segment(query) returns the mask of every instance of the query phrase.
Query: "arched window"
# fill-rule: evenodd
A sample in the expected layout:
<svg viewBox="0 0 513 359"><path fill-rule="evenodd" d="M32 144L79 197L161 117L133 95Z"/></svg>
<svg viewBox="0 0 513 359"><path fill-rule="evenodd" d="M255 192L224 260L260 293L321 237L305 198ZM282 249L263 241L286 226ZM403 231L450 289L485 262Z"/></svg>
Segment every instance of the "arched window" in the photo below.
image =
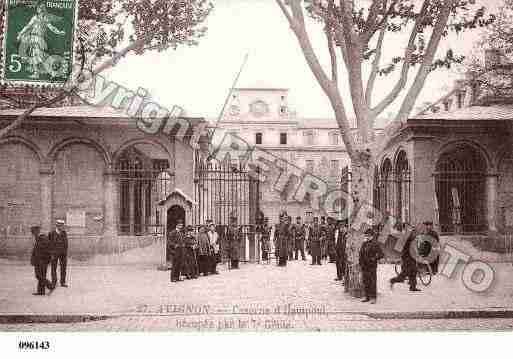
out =
<svg viewBox="0 0 513 359"><path fill-rule="evenodd" d="M393 213L393 188L394 177L392 171L392 164L390 159L386 159L383 164L381 171L381 180L380 191L381 197L380 204L381 208L380 209L383 213L388 215Z"/></svg>
<svg viewBox="0 0 513 359"><path fill-rule="evenodd" d="M127 235L137 235L155 233L161 225L157 206L158 202L166 198L171 191L171 175L166 171L169 167L168 159L163 159L165 155L145 144L141 144L130 147L122 153L116 164L119 175L119 233Z"/></svg>
<svg viewBox="0 0 513 359"><path fill-rule="evenodd" d="M406 153L405 151L401 151L397 157L396 164L396 209L395 213L396 219L399 219L403 223L410 223L410 171Z"/></svg>
<svg viewBox="0 0 513 359"><path fill-rule="evenodd" d="M441 232L458 233L480 232L486 229L485 210L485 183L486 161L478 150L466 144L459 144L441 155L437 162L435 176L435 187L438 211L438 216Z"/></svg>

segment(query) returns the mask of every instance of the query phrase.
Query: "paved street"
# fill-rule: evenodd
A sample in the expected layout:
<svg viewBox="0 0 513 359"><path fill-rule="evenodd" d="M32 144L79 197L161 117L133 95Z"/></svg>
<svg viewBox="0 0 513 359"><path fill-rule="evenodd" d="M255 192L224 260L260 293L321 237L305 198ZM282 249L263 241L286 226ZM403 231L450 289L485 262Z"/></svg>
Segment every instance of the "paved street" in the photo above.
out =
<svg viewBox="0 0 513 359"><path fill-rule="evenodd" d="M67 324L38 324L0 325L0 330L228 330L308 330L359 329L366 330L389 329L423 329L430 330L453 329L512 329L512 319L416 320L379 319L375 314L407 312L432 312L454 310L488 310L511 309L513 291L507 278L513 274L510 264L494 264L498 277L498 284L487 294L470 293L456 276L450 279L438 276L429 287L422 287L422 292L410 293L405 285L399 285L390 291L387 280L395 274L391 265L379 265L378 302L375 306L345 295L343 286L333 280L335 276L335 265L311 266L307 262L293 261L285 268L264 264L243 264L240 270L229 271L222 267L220 275L175 283L169 283L169 272L158 271L152 266L71 266L69 288L58 288L51 296L39 297L31 296L35 283L31 266L0 266L0 284L3 289L0 295L0 314L103 314L116 316L106 320Z"/></svg>

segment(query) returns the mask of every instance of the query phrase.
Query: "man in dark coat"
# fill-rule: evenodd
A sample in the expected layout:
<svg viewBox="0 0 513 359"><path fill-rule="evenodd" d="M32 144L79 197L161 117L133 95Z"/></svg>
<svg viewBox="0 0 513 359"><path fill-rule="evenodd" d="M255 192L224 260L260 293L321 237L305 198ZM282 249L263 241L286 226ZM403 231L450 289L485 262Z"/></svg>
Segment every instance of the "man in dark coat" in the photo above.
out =
<svg viewBox="0 0 513 359"><path fill-rule="evenodd" d="M175 229L167 234L168 251L170 255L172 262L172 267L170 277L171 282L175 282L180 281L180 276L182 269L183 263L183 252L185 243L183 229L183 223L180 219L177 224Z"/></svg>
<svg viewBox="0 0 513 359"><path fill-rule="evenodd" d="M418 231L414 228L410 233L408 237L402 250L401 261L401 273L395 277L390 280L390 287L392 290L395 283L402 283L407 278L408 278L410 289L410 291L421 291L417 287L417 262L412 252L417 254L418 250L416 240L416 236L418 235Z"/></svg>
<svg viewBox="0 0 513 359"><path fill-rule="evenodd" d="M326 242L327 254L329 257L329 262L331 263L335 263L336 261L336 253L335 249L336 241L335 239L336 225L335 221L333 217L328 217L328 224L326 227Z"/></svg>
<svg viewBox="0 0 513 359"><path fill-rule="evenodd" d="M293 235L294 237L293 230L292 218L291 216L287 216L287 223L289 231L288 234L287 246L288 254L288 260L290 261L294 259L294 240Z"/></svg>
<svg viewBox="0 0 513 359"><path fill-rule="evenodd" d="M226 235L228 246L228 255L230 259L231 265L230 269L239 269L240 245L242 241L242 232L241 228L237 224L237 217L232 215L230 225L227 230Z"/></svg>
<svg viewBox="0 0 513 359"><path fill-rule="evenodd" d="M183 252L182 267L181 271L184 276L188 279L194 279L198 278L199 272L198 268L197 253L197 241L196 234L193 226L189 225L186 229L184 239L184 247Z"/></svg>
<svg viewBox="0 0 513 359"><path fill-rule="evenodd" d="M207 233L207 229L206 226L200 226L197 236L198 248L198 259L197 257L198 265L198 270L199 274L203 274L205 276L209 275L211 270L211 259L213 256L213 249L210 244L209 237Z"/></svg>
<svg viewBox="0 0 513 359"><path fill-rule="evenodd" d="M304 261L306 260L304 248L305 243L306 231L305 227L301 222L301 217L299 216L297 217L296 218L296 223L293 227L294 254L294 257L296 261L298 258L298 254L300 251L302 260Z"/></svg>
<svg viewBox="0 0 513 359"><path fill-rule="evenodd" d="M64 230L64 220L57 220L56 223L55 229L48 234L48 238L50 245L52 255L51 264L51 270L52 284L55 288L57 281L57 264L59 264L60 270L60 283L61 287L69 287L66 283L67 260L68 242L67 234Z"/></svg>
<svg viewBox="0 0 513 359"><path fill-rule="evenodd" d="M321 217L321 221L320 225L322 234L320 242L321 252L321 259L326 259L327 255L327 230L326 217L322 216Z"/></svg>
<svg viewBox="0 0 513 359"><path fill-rule="evenodd" d="M269 219L266 217L263 224L259 229L261 234L261 244L262 260L264 261L268 261L269 259L270 244L271 228L268 223Z"/></svg>
<svg viewBox="0 0 513 359"><path fill-rule="evenodd" d="M40 234L40 226L34 226L30 229L35 241L31 257L31 263L34 267L35 276L38 282L37 291L32 295L45 295L45 289L48 288L51 293L55 287L52 284L47 278L47 269L51 259L51 254L49 246L48 238L45 234Z"/></svg>
<svg viewBox="0 0 513 359"><path fill-rule="evenodd" d="M287 214L285 212L280 215L280 222L278 226L275 234L277 247L278 257L279 259L278 266L286 266L287 262L287 258L289 257L289 247L290 235L290 231Z"/></svg>
<svg viewBox="0 0 513 359"><path fill-rule="evenodd" d="M346 252L346 247L347 229L346 225L344 221L340 221L336 233L336 243L335 248L336 256L336 260L337 276L336 281L343 281L345 274Z"/></svg>
<svg viewBox="0 0 513 359"><path fill-rule="evenodd" d="M311 265L321 265L321 240L323 235L323 231L321 227L318 222L318 217L314 217L312 227L310 228L309 239L310 248L312 259Z"/></svg>
<svg viewBox="0 0 513 359"><path fill-rule="evenodd" d="M375 233L373 229L369 228L364 233L365 237L365 241L360 249L359 256L359 264L361 268L365 295L364 303L370 301L371 304L375 304L377 295L377 266L380 259L384 257L384 254L376 238L379 233Z"/></svg>

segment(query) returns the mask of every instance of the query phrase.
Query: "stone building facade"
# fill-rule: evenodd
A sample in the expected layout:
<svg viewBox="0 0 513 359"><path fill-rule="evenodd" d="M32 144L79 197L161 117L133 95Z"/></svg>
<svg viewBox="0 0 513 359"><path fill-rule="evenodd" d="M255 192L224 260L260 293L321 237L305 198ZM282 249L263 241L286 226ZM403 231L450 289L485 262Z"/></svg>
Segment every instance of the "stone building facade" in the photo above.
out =
<svg viewBox="0 0 513 359"><path fill-rule="evenodd" d="M252 146L256 146L267 151L289 163L296 166L325 180L330 188L340 187L341 170L349 164L349 157L345 149L337 122L333 119L299 118L289 104L289 90L277 88L235 88L224 112L219 121L215 119L209 120L213 127L217 127L215 132L214 143L221 141L224 135L228 132L234 133ZM260 209L264 216L269 217L272 222L277 222L280 211L285 210L293 217L300 216L309 220L314 216L338 216L340 212L335 208L329 213L313 210L308 203L298 203L290 193L280 192L274 189L272 183L265 182L260 189Z"/></svg>
<svg viewBox="0 0 513 359"><path fill-rule="evenodd" d="M510 232L513 228L513 148L512 137L513 105L510 94L494 95L477 84L475 80L457 81L453 90L415 116L411 117L389 141L385 150L377 159L374 181L374 205L404 222L417 223L427 220L433 220L441 233L459 233L464 234ZM509 68L510 64L489 63L492 54L487 53L487 67L492 74L496 68Z"/></svg>
<svg viewBox="0 0 513 359"><path fill-rule="evenodd" d="M107 107L76 106L37 109L29 120L0 140L0 256L21 256L29 255L33 243L30 233L30 226L41 225L44 231L50 231L56 218L65 220L69 235L70 255L78 257L106 253L117 253L131 248L148 246L160 240L167 224L169 210L173 208L173 216L179 215L188 223L192 223L192 205L195 150L185 141L176 140L174 136L162 134L150 135L138 129L135 120ZM16 109L5 109L0 112L0 128L6 125L24 110ZM193 125L199 124L203 119L186 119Z"/></svg>

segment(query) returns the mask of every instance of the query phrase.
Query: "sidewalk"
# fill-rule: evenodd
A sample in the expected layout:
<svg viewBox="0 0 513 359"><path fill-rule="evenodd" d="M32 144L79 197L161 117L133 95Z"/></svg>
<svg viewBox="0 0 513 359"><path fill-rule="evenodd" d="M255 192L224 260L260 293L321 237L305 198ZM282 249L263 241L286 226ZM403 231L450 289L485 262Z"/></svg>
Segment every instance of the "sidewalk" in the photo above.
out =
<svg viewBox="0 0 513 359"><path fill-rule="evenodd" d="M44 316L83 316L83 320L92 319L99 315L110 316L134 314L139 315L159 315L168 313L191 314L220 313L233 314L237 312L270 310L277 306L324 311L328 313L349 313L369 315L376 318L421 318L470 316L513 317L513 266L508 263L492 263L496 273L495 285L486 293L479 294L469 291L460 280L460 270L450 279L437 275L428 288L419 283L422 292L410 293L406 284L397 284L393 291L389 288L388 279L395 275L392 264L380 265L378 273L378 304L372 305L348 296L341 285L333 280L335 276L335 265L310 266L308 262L293 261L285 268L264 264L242 264L240 270L229 271L221 265L221 274L177 283L169 283L169 272L157 271L155 266L132 265L128 266L69 266L69 288L58 287L50 296L39 297L30 294L36 289L32 266L0 264L0 315L20 315L17 320L30 317L37 318Z"/></svg>

